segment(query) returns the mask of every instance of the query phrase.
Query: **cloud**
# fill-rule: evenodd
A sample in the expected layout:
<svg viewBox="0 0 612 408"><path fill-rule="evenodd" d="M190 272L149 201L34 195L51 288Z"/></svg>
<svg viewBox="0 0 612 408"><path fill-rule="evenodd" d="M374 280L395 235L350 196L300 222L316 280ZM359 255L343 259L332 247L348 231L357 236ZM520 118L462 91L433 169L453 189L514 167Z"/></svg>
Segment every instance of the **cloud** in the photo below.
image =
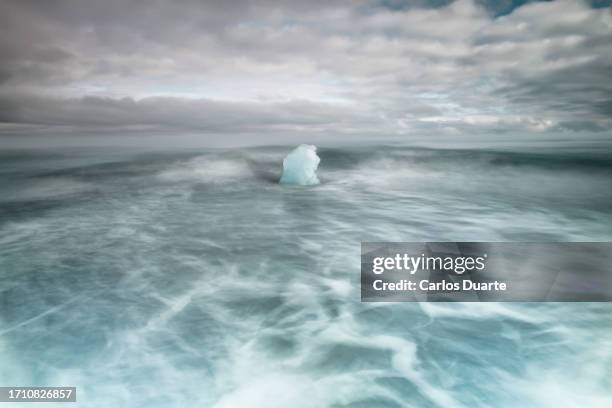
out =
<svg viewBox="0 0 612 408"><path fill-rule="evenodd" d="M464 0L446 3L346 1L287 2L259 1L92 1L58 0L48 2L5 0L0 7L0 111L0 134L28 125L52 129L96 128L100 133L149 129L208 134L221 132L259 134L263 132L326 132L330 134L409 135L415 132L455 131L460 132L528 131L533 132L611 131L612 117L612 48L612 16L609 9L596 9L584 1L531 2L520 7Z"/></svg>
<svg viewBox="0 0 612 408"><path fill-rule="evenodd" d="M116 130L121 128L138 130L165 131L176 129L186 131L199 131L205 133L255 133L263 130L268 132L348 129L353 127L364 128L378 128L385 125L383 121L365 112L358 113L355 108L300 100L282 102L222 101L168 97L149 97L137 100L128 97L119 99L91 96L79 98L64 98L21 95L15 97L0 97L0 122L17 124L54 127L71 126L93 130L102 130L107 127Z"/></svg>

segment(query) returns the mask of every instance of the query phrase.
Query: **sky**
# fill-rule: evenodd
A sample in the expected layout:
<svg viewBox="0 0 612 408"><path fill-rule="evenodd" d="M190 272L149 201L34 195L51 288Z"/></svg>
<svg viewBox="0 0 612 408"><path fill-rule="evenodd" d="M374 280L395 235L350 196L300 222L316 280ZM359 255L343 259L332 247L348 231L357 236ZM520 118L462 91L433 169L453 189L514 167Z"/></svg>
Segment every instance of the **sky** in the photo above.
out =
<svg viewBox="0 0 612 408"><path fill-rule="evenodd" d="M314 0L309 1L157 0L0 0L0 136L57 135L85 135L95 137L116 134L165 135L192 134L203 140L228 137L244 141L323 138L366 139L420 135L484 135L517 134L612 135L612 17L609 0L535 2L511 0L354 1Z"/></svg>

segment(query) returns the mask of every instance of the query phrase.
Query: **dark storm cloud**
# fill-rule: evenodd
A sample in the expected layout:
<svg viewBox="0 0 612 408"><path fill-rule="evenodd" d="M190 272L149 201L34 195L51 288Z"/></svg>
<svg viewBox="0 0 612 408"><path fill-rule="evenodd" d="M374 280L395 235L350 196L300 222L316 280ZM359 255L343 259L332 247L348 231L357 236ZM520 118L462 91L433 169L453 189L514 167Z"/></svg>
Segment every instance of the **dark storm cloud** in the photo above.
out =
<svg viewBox="0 0 612 408"><path fill-rule="evenodd" d="M306 133L309 128L336 133L406 134L417 131L527 130L531 131L566 130L610 131L612 86L609 76L612 66L612 17L609 9L594 9L588 2L564 1L525 4L461 0L456 2L294 1L159 1L3 0L0 4L0 109L1 133L18 126L118 129L159 128L201 132L272 132L280 129Z"/></svg>
<svg viewBox="0 0 612 408"><path fill-rule="evenodd" d="M0 97L0 122L9 122L19 124L58 126L69 125L96 128L107 126L114 127L128 127L158 129L186 129L217 132L254 132L260 130L294 130L302 128L322 129L343 126L381 126L385 124L365 114L358 114L352 109L348 109L338 106L299 100L284 102L263 103L257 102L226 102L201 99L191 99L168 97L149 97L136 100L129 98L118 99L98 97L66 98L58 98L31 96L20 96L15 98Z"/></svg>

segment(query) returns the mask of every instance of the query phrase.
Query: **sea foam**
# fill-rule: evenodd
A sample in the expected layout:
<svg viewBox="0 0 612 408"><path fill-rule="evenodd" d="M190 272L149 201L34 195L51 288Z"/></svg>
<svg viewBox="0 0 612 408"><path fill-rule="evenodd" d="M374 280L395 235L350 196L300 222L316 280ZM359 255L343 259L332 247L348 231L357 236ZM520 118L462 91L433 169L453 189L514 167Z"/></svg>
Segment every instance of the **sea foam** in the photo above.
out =
<svg viewBox="0 0 612 408"><path fill-rule="evenodd" d="M281 184L299 185L314 185L319 184L319 180L316 174L316 171L320 162L320 158L316 153L316 146L310 145L302 144L289 153L283 160L283 172L280 181Z"/></svg>

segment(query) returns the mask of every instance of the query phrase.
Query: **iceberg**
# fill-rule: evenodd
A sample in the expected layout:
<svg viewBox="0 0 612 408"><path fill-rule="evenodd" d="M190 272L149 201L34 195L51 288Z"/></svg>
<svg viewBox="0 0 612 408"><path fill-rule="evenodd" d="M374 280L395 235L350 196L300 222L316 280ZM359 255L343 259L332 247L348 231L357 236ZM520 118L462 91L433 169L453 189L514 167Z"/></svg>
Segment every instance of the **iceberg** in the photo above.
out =
<svg viewBox="0 0 612 408"><path fill-rule="evenodd" d="M320 162L320 158L316 153L316 146L303 144L297 147L286 156L283 161L283 170L280 182L281 184L296 185L314 185L319 184L319 180L316 174L316 171Z"/></svg>

